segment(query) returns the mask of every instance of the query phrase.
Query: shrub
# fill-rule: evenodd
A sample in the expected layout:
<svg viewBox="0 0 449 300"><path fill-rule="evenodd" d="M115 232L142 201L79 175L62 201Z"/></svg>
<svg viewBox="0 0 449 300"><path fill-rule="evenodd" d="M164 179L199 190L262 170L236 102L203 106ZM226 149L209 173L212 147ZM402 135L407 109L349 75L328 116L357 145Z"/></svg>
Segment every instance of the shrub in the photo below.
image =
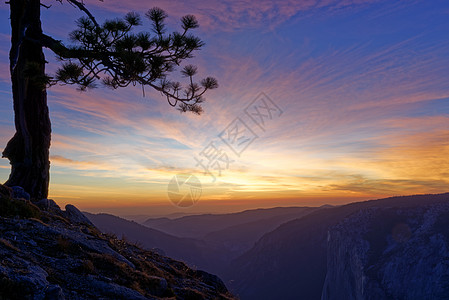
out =
<svg viewBox="0 0 449 300"><path fill-rule="evenodd" d="M3 196L5 195L0 195L0 217L14 217L16 216L24 218L30 218L41 219L41 213L40 209L29 201L25 200L14 199Z"/></svg>

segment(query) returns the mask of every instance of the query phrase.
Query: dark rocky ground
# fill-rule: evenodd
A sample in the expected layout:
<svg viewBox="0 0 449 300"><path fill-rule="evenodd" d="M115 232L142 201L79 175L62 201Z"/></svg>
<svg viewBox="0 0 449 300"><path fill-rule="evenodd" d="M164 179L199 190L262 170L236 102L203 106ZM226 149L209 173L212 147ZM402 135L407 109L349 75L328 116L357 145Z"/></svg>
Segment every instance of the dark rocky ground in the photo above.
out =
<svg viewBox="0 0 449 300"><path fill-rule="evenodd" d="M0 299L217 299L234 299L223 283L217 276L189 268L186 264L141 248L111 235L104 235L96 228L73 206L67 206L64 212L51 200L43 200L34 204L18 189L12 190L0 184Z"/></svg>

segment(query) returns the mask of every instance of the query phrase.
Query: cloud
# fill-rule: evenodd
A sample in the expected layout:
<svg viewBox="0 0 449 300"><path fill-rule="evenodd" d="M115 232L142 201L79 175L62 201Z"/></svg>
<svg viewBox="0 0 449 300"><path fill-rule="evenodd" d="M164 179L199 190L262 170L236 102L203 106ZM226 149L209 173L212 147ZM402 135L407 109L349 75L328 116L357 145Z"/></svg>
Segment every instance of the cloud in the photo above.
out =
<svg viewBox="0 0 449 300"><path fill-rule="evenodd" d="M445 191L448 181L448 127L447 106L443 105L449 97L447 39L437 37L430 25L423 26L427 30L405 32L381 28L385 17L396 18L399 11L409 4L391 4L386 1L339 1L335 0L281 1L214 1L195 0L187 3L180 1L158 1L150 3L168 10L170 28L178 28L180 16L190 13L197 15L208 43L198 58L193 59L205 73L218 77L220 88L207 94L206 113L200 117L179 113L171 108L158 93L148 89L144 99L140 87L118 90L98 89L81 94L72 87L55 86L49 89L49 103L53 127L52 153L52 191L59 197L80 197L78 202L88 205L90 198L105 206L109 200L119 207L125 198L134 203L167 202L165 193L167 181L176 173L195 173L204 185L204 198L229 203L240 200L248 204L259 199L298 199L331 197L375 197L379 195ZM284 112L281 117L271 120L264 133L248 120L258 135L257 140L225 170L216 183L198 167L194 158L209 142L219 140L217 136L234 118L244 116L244 109L263 90ZM143 13L149 8L147 1L124 1L111 0L106 3L92 1L88 3L99 20L134 10ZM75 17L74 8L65 4L53 6L43 18L46 28L59 37L67 27L54 25ZM5 91L1 96L6 104L0 111L5 117L8 113L10 125L3 121L0 136L6 142L13 134L10 95ZM60 11L65 13L51 19L46 16ZM53 72L57 64L49 64L48 71ZM0 79L10 83L4 71ZM366 8L373 8L362 15L356 14ZM346 32L351 25L358 28L352 32ZM222 142L224 151L232 153ZM0 35L0 40L6 40L7 35Z"/></svg>
<svg viewBox="0 0 449 300"><path fill-rule="evenodd" d="M89 4L89 6L99 10L106 10L118 13L125 13L131 10L145 12L150 8L155 6L160 7L167 11L169 15L179 18L184 15L192 13L197 16L202 27L215 30L224 31L229 31L244 28L251 28L264 26L268 29L272 28L284 22L299 13L311 13L320 9L327 11L329 13L340 12L345 9L353 9L375 3L385 1L381 0L354 0L350 1L328 0L323 1L315 0L304 0L300 1L290 0L283 1L263 0L257 2L246 0L240 0L222 1L214 0L210 1L200 0L196 0L187 2L183 1L170 1L170 2L158 0L152 2L150 6L147 1L134 1L125 3L122 1L112 0L106 5L94 2Z"/></svg>
<svg viewBox="0 0 449 300"><path fill-rule="evenodd" d="M364 178L360 178L346 183L329 185L326 189L330 191L338 191L351 192L366 195L376 195L380 196L395 195L418 194L431 193L440 193L444 192L448 182L443 180L402 180L398 179L384 180L371 180Z"/></svg>
<svg viewBox="0 0 449 300"><path fill-rule="evenodd" d="M106 170L110 171L115 170L117 169L113 167L109 165L109 166L103 163L98 162L86 161L81 161L75 160L59 155L51 155L50 158L52 165L59 166L68 167L72 169L79 170L92 170L97 171L102 170Z"/></svg>
<svg viewBox="0 0 449 300"><path fill-rule="evenodd" d="M49 158L54 162L56 162L64 164L72 164L70 165L76 164L80 164L81 162L66 158L62 156L58 155L49 156L51 157Z"/></svg>

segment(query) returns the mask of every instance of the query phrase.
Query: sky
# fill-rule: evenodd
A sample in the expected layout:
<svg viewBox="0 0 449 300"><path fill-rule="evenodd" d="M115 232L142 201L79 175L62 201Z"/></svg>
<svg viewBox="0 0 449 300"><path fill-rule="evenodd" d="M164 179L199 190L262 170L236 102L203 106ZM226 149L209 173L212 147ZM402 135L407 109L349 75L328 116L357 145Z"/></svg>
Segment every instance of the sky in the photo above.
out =
<svg viewBox="0 0 449 300"><path fill-rule="evenodd" d="M132 10L142 15L154 5L167 11L169 31L179 30L181 16L194 13L201 25L195 32L206 44L192 59L184 63L198 65L198 78L212 76L218 79L220 88L207 92L203 115L183 114L172 108L160 94L146 87L144 97L141 86L113 90L102 86L82 93L72 86L55 85L47 91L52 127L50 198L62 206L69 203L89 212L107 212L123 215L140 214L153 215L175 213L226 212L263 207L338 204L398 195L448 192L449 173L449 2L443 0L421 1L367 0L241 1L219 0L169 1L117 0L91 1L85 3L99 21L120 17ZM8 5L2 2L0 12L0 148L4 148L14 132L8 57L10 34ZM82 13L67 3L47 0L48 9L42 8L42 25L45 33L69 43L67 38ZM185 178L178 174L188 174L188 182L200 182L201 188L196 190L193 206L179 207L173 203L173 180ZM47 72L53 75L60 62L46 49ZM9 160L0 158L0 181L6 181L10 172ZM178 194L190 196L189 184L182 184ZM136 31L149 31L149 21Z"/></svg>

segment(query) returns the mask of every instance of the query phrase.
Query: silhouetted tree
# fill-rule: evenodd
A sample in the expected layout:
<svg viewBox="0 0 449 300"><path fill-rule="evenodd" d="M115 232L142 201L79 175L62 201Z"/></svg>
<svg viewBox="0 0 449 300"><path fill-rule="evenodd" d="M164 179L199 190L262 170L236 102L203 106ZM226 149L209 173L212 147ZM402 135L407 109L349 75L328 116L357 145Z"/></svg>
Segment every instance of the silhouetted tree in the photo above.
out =
<svg viewBox="0 0 449 300"><path fill-rule="evenodd" d="M51 135L51 126L47 104L47 87L58 82L77 85L82 91L93 87L99 81L113 89L138 84L151 87L162 93L167 99L169 104L183 112L189 111L198 114L202 112L203 93L218 86L216 79L208 77L196 83L192 80L198 69L191 65L185 66L181 72L188 80L185 86L168 79L167 75L184 60L192 57L193 52L201 48L204 44L199 38L189 32L199 26L196 18L191 15L182 16L182 31L167 34L164 21L167 16L165 12L158 8L150 9L145 15L151 22L151 32L133 33L133 29L142 23L140 16L134 13L128 13L123 19L109 20L100 25L82 2L71 0L66 1L84 12L85 16L77 21L78 28L70 34L71 46L67 46L42 32L40 10L42 5L39 0L11 0L9 3L12 34L11 39L10 62L16 133L3 151L3 157L9 158L11 165L11 173L6 185L23 187L33 198L39 199L48 197L49 171L49 151ZM50 48L63 63L53 78L45 74L45 60L42 47Z"/></svg>

